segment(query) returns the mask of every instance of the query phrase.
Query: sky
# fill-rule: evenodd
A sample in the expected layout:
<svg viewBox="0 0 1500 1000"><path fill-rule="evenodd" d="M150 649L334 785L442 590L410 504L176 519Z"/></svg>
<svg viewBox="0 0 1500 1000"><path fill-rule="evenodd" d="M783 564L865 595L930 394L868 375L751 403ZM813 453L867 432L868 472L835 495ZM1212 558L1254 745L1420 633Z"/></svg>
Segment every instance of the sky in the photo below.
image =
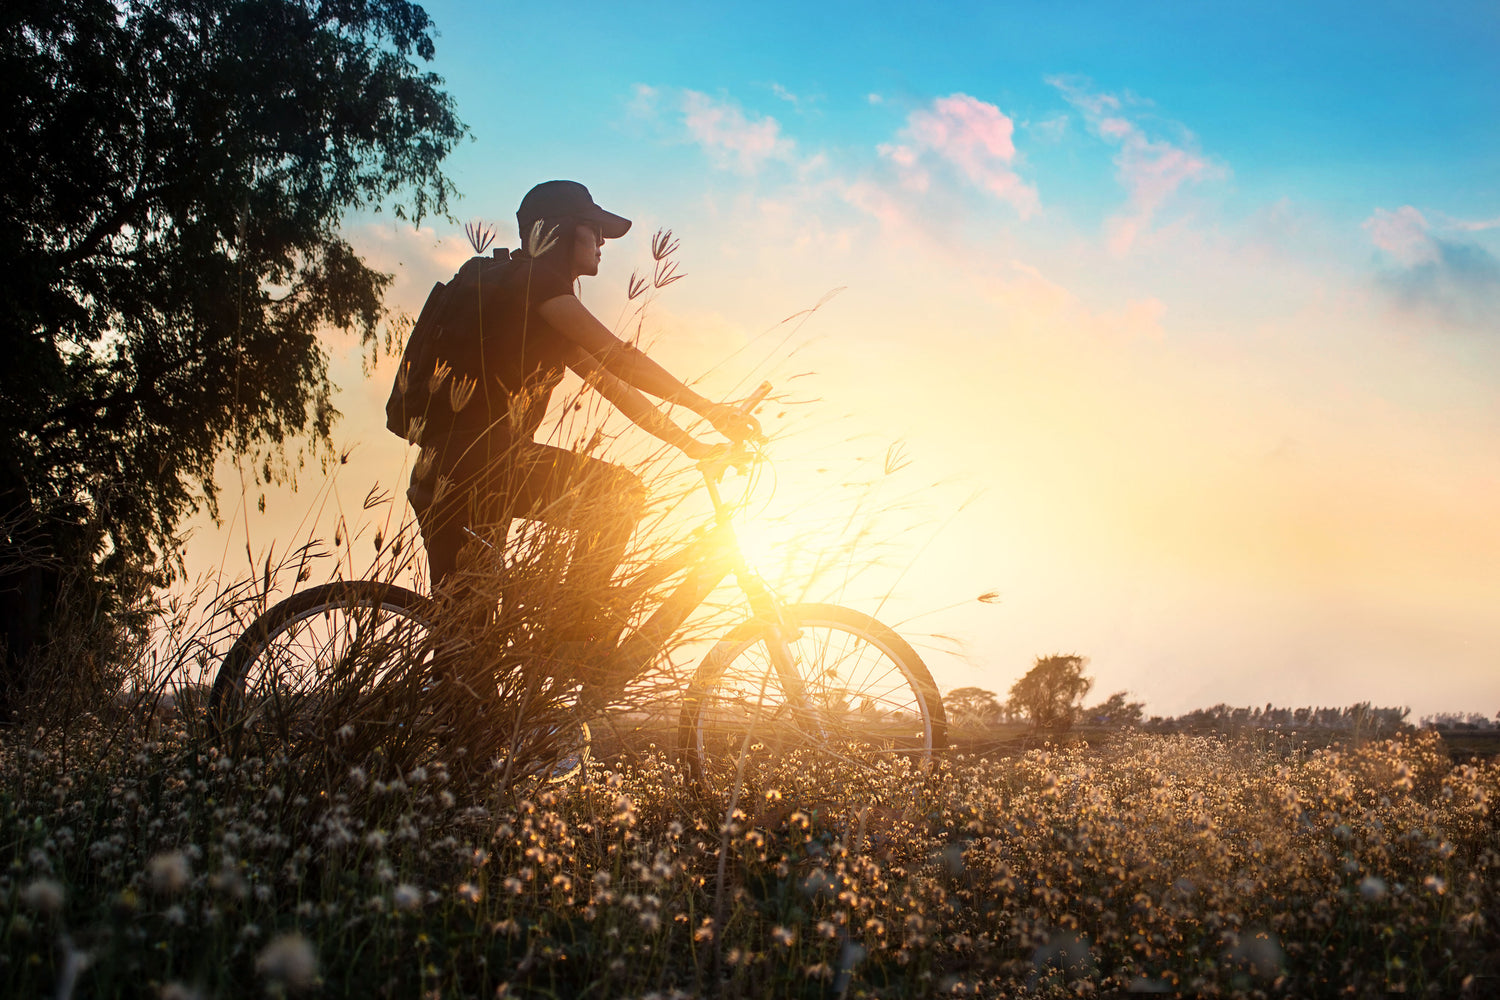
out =
<svg viewBox="0 0 1500 1000"><path fill-rule="evenodd" d="M388 305L416 313L428 289L470 255L460 223L487 219L514 246L514 208L531 184L560 176L585 182L601 205L636 222L580 290L586 306L706 394L725 399L772 380L770 495L752 508L779 586L799 594L795 557L848 544L846 520L868 530L869 566L829 596L880 615L914 638L943 688L977 685L1003 694L1039 655L1086 655L1098 696L1125 689L1157 715L1211 705L1398 705L1422 714L1500 710L1500 241L1500 8L1484 3L698 4L435 2L438 73L472 132L447 164L461 195L450 219L350 218L345 229L366 259L395 276ZM326 490L307 472L296 496L238 489L234 465L224 466L225 524L200 526L189 548L189 569L245 566L244 551L292 544L314 513L357 520L372 485L399 499L408 455L382 425L390 362L370 370L346 339L329 335L343 418L334 437L350 457ZM623 292L658 227L674 231L683 280L648 297L641 313Z"/></svg>

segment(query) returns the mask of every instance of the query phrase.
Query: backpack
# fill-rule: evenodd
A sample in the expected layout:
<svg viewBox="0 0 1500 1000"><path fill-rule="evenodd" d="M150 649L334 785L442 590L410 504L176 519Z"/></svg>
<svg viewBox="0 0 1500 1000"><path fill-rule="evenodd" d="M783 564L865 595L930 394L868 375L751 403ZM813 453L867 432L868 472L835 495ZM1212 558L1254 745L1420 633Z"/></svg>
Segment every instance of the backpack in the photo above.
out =
<svg viewBox="0 0 1500 1000"><path fill-rule="evenodd" d="M433 406L429 382L450 343L476 331L460 329L464 315L450 308L461 289L472 295L475 285L503 280L515 262L506 248L496 248L491 257L477 256L467 261L450 281L434 283L407 340L386 407L386 429L408 441L414 440L413 422L422 419L423 435L429 430L443 432L452 421L452 414L447 404Z"/></svg>

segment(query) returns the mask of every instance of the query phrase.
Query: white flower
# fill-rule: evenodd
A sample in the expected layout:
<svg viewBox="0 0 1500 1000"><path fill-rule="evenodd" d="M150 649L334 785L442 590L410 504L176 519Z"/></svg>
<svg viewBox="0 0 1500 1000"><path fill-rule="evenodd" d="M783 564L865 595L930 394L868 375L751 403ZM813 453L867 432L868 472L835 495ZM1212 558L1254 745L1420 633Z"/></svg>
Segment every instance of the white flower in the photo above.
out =
<svg viewBox="0 0 1500 1000"><path fill-rule="evenodd" d="M311 943L299 933L288 933L272 939L260 953L255 962L256 971L268 979L280 983L293 990L304 989L312 985L317 975L317 960L315 951Z"/></svg>
<svg viewBox="0 0 1500 1000"><path fill-rule="evenodd" d="M392 897L394 905L399 909L406 911L413 911L419 908L422 902L422 895L419 889L407 883L402 883L397 885L393 891Z"/></svg>
<svg viewBox="0 0 1500 1000"><path fill-rule="evenodd" d="M173 895L183 890L187 885L190 878L190 864L185 854L181 851L162 852L151 858L147 865L148 881L151 891L159 895Z"/></svg>
<svg viewBox="0 0 1500 1000"><path fill-rule="evenodd" d="M65 897L64 887L58 882L48 878L39 878L27 884L21 891L21 900L30 909L40 914L51 915L58 913L62 908Z"/></svg>

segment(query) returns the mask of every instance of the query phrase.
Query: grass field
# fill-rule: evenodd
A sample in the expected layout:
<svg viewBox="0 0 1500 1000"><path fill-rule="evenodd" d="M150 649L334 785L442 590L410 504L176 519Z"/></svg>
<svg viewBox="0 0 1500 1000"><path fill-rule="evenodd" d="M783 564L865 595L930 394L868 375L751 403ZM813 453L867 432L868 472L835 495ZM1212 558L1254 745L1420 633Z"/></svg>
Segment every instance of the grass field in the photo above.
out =
<svg viewBox="0 0 1500 1000"><path fill-rule="evenodd" d="M1498 762L1455 763L1432 734L1316 750L1289 740L1129 734L999 755L953 753L924 771L901 763L833 769L825 762L793 761L746 788L742 808L727 820L721 800L685 786L670 761L647 748L626 754L567 787L524 787L500 798L434 764L400 776L353 761L335 782L316 781L286 761L227 758L177 729L146 734L97 721L70 736L8 733L1 751L0 992L7 996L866 997L1092 995L1131 991L1237 996L1492 995L1500 986L1500 846L1494 813L1500 785Z"/></svg>

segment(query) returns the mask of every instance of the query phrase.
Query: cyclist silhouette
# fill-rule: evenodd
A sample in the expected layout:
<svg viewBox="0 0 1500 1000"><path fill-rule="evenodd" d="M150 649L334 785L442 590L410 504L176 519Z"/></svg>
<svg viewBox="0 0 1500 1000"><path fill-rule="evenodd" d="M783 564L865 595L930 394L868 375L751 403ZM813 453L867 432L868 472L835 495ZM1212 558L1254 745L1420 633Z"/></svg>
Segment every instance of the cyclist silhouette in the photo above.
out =
<svg viewBox="0 0 1500 1000"><path fill-rule="evenodd" d="M565 528L574 534L568 573L569 589L582 597L604 593L643 509L645 491L639 477L625 468L533 440L565 368L571 368L637 425L696 460L708 457L719 447L694 437L661 412L643 393L688 408L707 419L723 436L737 440L760 432L756 421L727 404L707 400L602 325L573 293L577 279L597 274L605 240L623 237L632 223L597 206L584 184L555 179L536 185L522 200L517 215L522 245L502 268L466 267L450 284L436 349L436 374L427 381L436 392L428 409L443 412L441 420L425 419L415 436L422 448L408 492L426 547L434 593L462 590L453 584L460 551L480 527L502 547L511 518L520 517Z"/></svg>

